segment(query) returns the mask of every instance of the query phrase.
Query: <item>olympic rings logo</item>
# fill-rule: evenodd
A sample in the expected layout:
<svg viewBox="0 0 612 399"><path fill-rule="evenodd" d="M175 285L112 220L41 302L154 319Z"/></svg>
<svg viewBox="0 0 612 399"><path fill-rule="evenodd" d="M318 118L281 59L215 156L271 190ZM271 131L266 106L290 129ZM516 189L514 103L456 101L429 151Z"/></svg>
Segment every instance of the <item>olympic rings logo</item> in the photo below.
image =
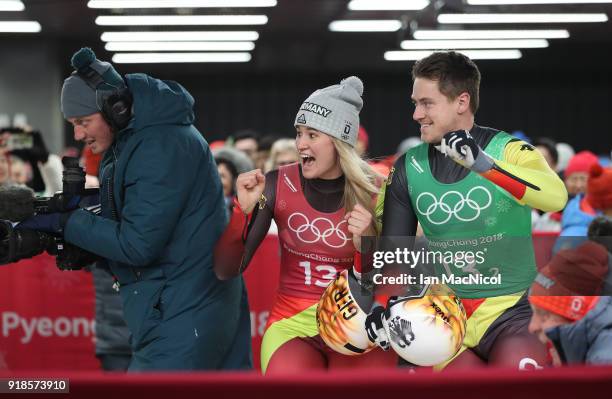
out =
<svg viewBox="0 0 612 399"><path fill-rule="evenodd" d="M332 221L324 217L317 217L311 223L307 216L299 212L295 212L289 216L287 224L289 229L294 232L301 241L307 244L317 243L320 240L331 248L341 248L352 238L348 238L345 232L341 230L341 225L348 223L343 219L338 225L334 225ZM298 227L294 227L292 222L299 217L302 223L298 222ZM339 245L336 241L340 241ZM332 236L336 237L333 240Z"/></svg>
<svg viewBox="0 0 612 399"><path fill-rule="evenodd" d="M459 191L449 191L442 195L439 200L431 192L424 192L419 195L416 200L416 208L419 213L427 218L429 222L435 225L441 225L447 223L453 216L460 221L465 222L473 221L479 217L482 211L488 208L492 202L492 195L484 186L476 186L469 190L465 197ZM478 191L483 191L487 199L481 205L482 199L478 201L474 199L474 194ZM431 216L435 213L445 215L441 217L435 218ZM457 200L453 205L451 196L456 196ZM465 207L466 211L460 214Z"/></svg>

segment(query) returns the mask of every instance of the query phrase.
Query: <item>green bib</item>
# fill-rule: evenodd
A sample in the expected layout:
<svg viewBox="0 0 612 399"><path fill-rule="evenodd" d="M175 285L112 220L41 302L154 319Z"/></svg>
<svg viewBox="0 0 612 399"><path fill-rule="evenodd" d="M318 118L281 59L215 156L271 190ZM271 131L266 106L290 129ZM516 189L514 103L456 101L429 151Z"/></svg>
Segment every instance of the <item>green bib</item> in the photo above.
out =
<svg viewBox="0 0 612 399"><path fill-rule="evenodd" d="M447 184L439 182L431 173L428 156L428 144L422 144L406 152L405 165L411 203L429 244L429 251L441 251L439 259L444 258L442 262L436 262L436 274L441 278L445 275L446 282L461 298L482 298L519 293L530 286L536 274L535 259L531 237L531 208L519 204L508 192L479 175L472 172L456 183ZM506 145L513 137L501 131L486 146L485 151L495 159L501 159Z"/></svg>

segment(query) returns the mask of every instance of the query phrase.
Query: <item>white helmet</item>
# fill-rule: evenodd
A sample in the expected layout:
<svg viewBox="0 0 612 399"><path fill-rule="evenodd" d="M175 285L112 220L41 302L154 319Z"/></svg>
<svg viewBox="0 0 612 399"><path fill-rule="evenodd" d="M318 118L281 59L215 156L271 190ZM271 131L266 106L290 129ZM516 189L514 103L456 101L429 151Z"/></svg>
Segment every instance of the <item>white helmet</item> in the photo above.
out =
<svg viewBox="0 0 612 399"><path fill-rule="evenodd" d="M467 317L461 301L448 286L441 284L434 284L424 287L422 295L392 299L388 303L384 325L391 346L397 354L405 360L415 365L422 366L433 366L445 362L455 355L460 348L465 334Z"/></svg>
<svg viewBox="0 0 612 399"><path fill-rule="evenodd" d="M327 345L337 352L347 355L360 355L373 349L377 346L369 340L365 328L365 321L367 314L364 310L369 311L373 301L372 296L362 291L361 287L353 274L345 270L338 274L336 279L329 284L322 296L317 307L317 324L320 336Z"/></svg>

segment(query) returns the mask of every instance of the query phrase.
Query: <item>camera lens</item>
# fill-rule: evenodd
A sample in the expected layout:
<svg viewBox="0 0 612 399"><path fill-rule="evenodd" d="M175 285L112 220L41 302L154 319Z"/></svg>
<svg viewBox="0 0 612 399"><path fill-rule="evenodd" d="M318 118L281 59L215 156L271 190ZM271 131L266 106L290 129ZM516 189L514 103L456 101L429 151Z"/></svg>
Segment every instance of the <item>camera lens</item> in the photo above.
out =
<svg viewBox="0 0 612 399"><path fill-rule="evenodd" d="M25 229L15 229L9 221L0 221L0 264L5 264L19 261L19 260L36 256L49 248L53 248L55 240L52 236L37 231Z"/></svg>

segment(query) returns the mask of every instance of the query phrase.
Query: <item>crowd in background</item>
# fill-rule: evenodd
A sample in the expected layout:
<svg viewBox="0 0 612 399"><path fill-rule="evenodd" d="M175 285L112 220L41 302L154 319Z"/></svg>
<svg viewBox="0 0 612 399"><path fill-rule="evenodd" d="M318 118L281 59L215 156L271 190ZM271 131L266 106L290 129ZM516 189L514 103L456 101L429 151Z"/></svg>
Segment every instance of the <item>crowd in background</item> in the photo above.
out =
<svg viewBox="0 0 612 399"><path fill-rule="evenodd" d="M573 280L588 276L598 275L597 282L605 281L603 286L591 287L592 297L578 296L557 296L547 301L533 302L534 314L530 328L533 333L555 344L562 354L556 363L575 362L612 363L612 303L608 297L596 304L593 300L597 295L609 295L612 291L612 280L609 268L612 208L612 169L610 165L610 148L600 148L576 153L569 143L556 143L552 138L537 137L531 138L521 132L514 132L515 137L528 143L543 154L551 169L557 172L564 182L570 197L564 210L556 212L532 211L533 233L558 234L562 237L588 237L595 241L602 236L599 247L588 246L593 242L566 245L562 240L557 243L551 263L541 272L545 274L558 273L560 269L569 268L582 274ZM87 174L87 187L96 187L100 155L95 155L86 149L80 152L74 148L67 148L63 154L52 154L47 150L42 133L24 125L23 127L5 127L0 129L0 186L15 185L28 186L39 195L48 196L61 190L62 172L61 155L79 156ZM266 173L285 165L299 161L294 138L262 135L253 130L242 130L223 140L210 143L222 183L227 206L231 207L238 175L257 168ZM113 306L97 307L96 316L97 328L96 353L106 370L126 370L130 354L127 329L121 317L121 305L116 292L110 289L112 282L111 275L96 272L94 278L98 305L103 302ZM377 171L386 176L397 158L409 149L421 143L419 137L409 137L398 144L396 153L374 159L367 156L370 141L379 139L376 134L368 134L364 127L360 127L357 150ZM534 290L539 296L562 294L551 289L536 284ZM270 233L274 235L275 227L271 226Z"/></svg>

